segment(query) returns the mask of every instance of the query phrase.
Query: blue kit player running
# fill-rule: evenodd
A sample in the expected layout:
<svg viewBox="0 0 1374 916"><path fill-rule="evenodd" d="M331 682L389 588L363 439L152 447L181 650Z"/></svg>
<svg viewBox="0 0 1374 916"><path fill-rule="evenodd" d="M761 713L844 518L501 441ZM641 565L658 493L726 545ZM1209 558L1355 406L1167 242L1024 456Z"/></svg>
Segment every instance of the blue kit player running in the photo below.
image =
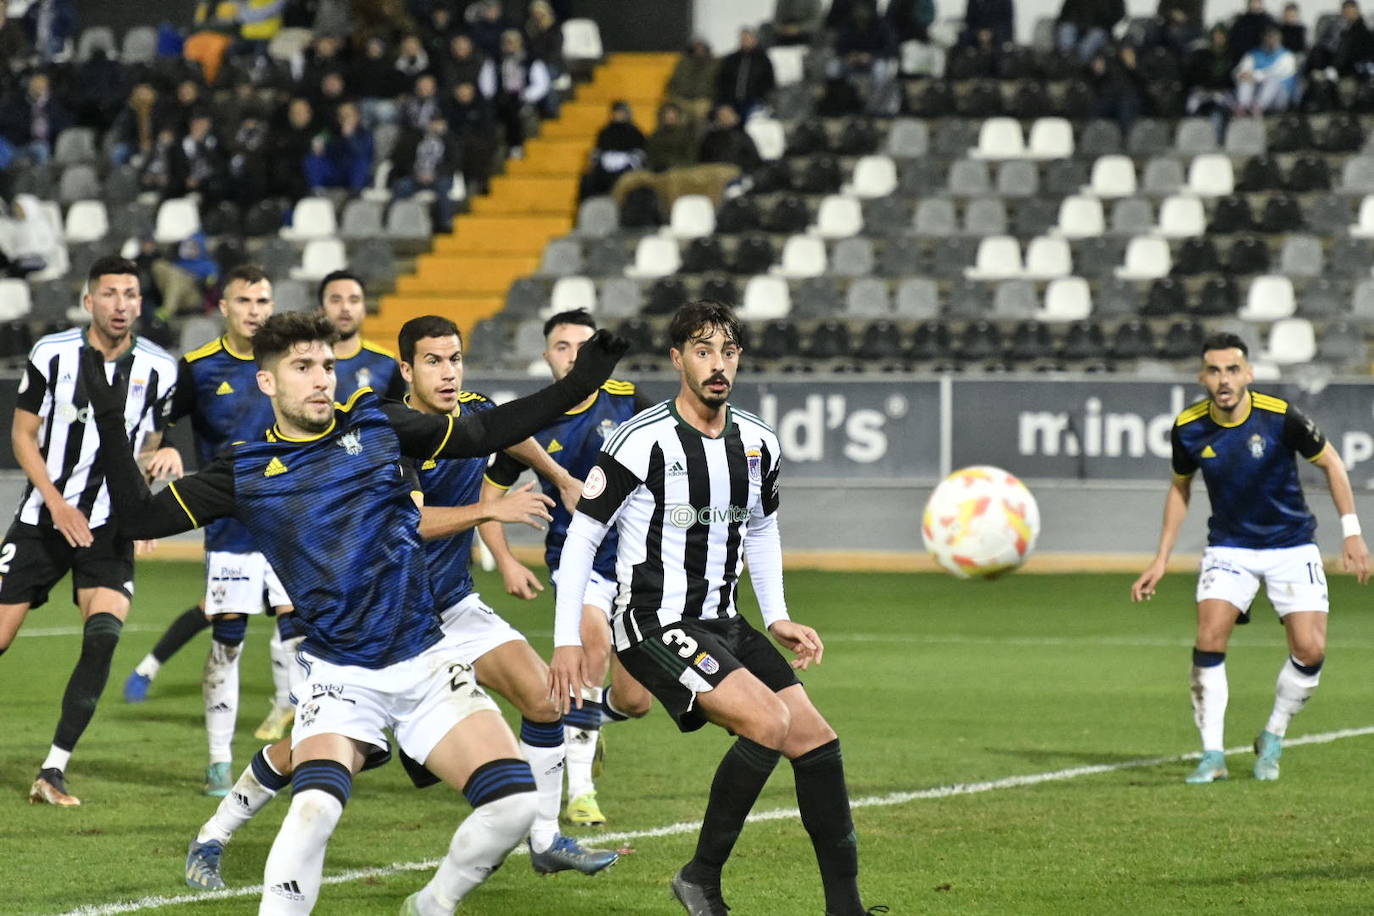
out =
<svg viewBox="0 0 1374 916"><path fill-rule="evenodd" d="M1324 660L1328 598L1321 554L1315 542L1316 521L1305 503L1294 457L1300 455L1324 471L1342 525L1344 569L1366 583L1369 573L1369 554L1361 533L1349 480L1340 456L1313 423L1282 399L1248 390L1253 377L1245 343L1235 334L1214 334L1203 343L1201 379L1209 397L1181 412L1172 432L1174 479L1167 496L1159 547L1153 562L1132 586L1132 599L1138 602L1153 597L1188 511L1193 477L1201 469L1213 511L1196 594L1198 622L1191 677L1194 710L1203 745L1203 758L1186 780L1199 785L1228 777L1222 732L1229 691L1224 662L1230 632L1236 624L1248 622L1251 604L1263 579L1271 603L1286 629L1290 654L1278 674L1273 712L1255 743L1254 777L1265 781L1278 779L1282 740L1289 723L1316 690Z"/></svg>
<svg viewBox="0 0 1374 916"><path fill-rule="evenodd" d="M600 673L594 683L603 684L609 670L612 683L608 689L588 688L584 698L590 701L566 714L568 801L566 816L571 823L588 827L606 823L595 790L594 771L603 749L601 725L647 714L653 698L618 662L613 662L610 623L617 590L615 569L617 536L613 529L601 543L585 595L582 622L582 643L589 672ZM630 382L610 380L592 396L534 436L547 455L580 481L591 471L607 438L622 424L650 405ZM584 309L554 314L544 325L546 344L544 358L556 379L564 377L574 366L579 349L596 331L595 321ZM483 526L481 535L495 557L510 594L529 599L542 587L537 577L514 557L498 525ZM546 478L543 489L556 500L545 543L545 560L555 586L559 585L559 563L571 516ZM484 500L513 485L525 468L507 454L498 454L486 476Z"/></svg>
<svg viewBox="0 0 1374 916"><path fill-rule="evenodd" d="M319 895L325 850L351 791L353 774L390 747L383 730L391 728L401 749L469 799L475 810L459 827L447 854L414 905L419 914L452 913L457 903L491 873L529 829L535 814L533 777L501 715L441 627L418 530L420 518L401 459L473 458L520 442L604 383L625 344L608 335L594 340L577 372L532 396L461 418L431 416L384 401L365 388L341 405L333 401L333 328L322 316L294 313L269 318L253 340L260 388L272 401L276 422L263 439L234 445L205 468L151 496L133 458L109 458L107 471L122 533L131 537L162 537L232 515L245 523L293 599L305 639L297 656L305 675L297 684L297 717L292 733L293 801L267 859L260 914L310 913ZM83 357L82 372L102 443L123 443L122 385L106 381L102 356L92 351Z"/></svg>

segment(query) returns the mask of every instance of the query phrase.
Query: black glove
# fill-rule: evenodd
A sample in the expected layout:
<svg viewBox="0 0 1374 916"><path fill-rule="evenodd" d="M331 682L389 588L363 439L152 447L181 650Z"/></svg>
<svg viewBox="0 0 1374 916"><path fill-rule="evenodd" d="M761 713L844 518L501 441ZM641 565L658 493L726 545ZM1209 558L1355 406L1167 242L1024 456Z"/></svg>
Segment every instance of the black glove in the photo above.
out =
<svg viewBox="0 0 1374 916"><path fill-rule="evenodd" d="M586 384L593 388L598 387L610 377L619 359L629 350L630 341L605 329L600 329L579 348L575 363L567 378L576 385Z"/></svg>
<svg viewBox="0 0 1374 916"><path fill-rule="evenodd" d="M80 350L80 377L91 412L98 424L101 420L116 419L122 424L126 399L126 384L120 373L116 370L114 382L110 383L105 375L105 356L97 349L87 346Z"/></svg>

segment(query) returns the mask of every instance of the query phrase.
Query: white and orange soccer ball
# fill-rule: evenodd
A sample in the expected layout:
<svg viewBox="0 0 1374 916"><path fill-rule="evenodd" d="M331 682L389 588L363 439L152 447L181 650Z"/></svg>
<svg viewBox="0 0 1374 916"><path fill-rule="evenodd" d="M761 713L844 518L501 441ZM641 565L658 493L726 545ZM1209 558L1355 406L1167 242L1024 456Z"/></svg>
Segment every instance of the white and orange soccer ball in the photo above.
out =
<svg viewBox="0 0 1374 916"><path fill-rule="evenodd" d="M971 466L954 472L937 486L925 507L922 532L926 548L941 566L959 578L986 578L1013 570L1022 564L1034 548L1040 529L1039 511L1034 497L1019 479L1007 471L991 466Z"/></svg>

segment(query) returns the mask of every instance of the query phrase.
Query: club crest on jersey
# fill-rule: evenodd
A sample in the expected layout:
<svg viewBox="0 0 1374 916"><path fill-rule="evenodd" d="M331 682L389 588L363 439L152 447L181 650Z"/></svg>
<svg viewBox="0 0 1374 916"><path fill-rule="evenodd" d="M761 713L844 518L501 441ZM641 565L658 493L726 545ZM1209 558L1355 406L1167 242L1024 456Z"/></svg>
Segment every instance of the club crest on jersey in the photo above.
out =
<svg viewBox="0 0 1374 916"><path fill-rule="evenodd" d="M606 418L601 421L596 430L603 440L609 438L615 431L619 424L610 418Z"/></svg>
<svg viewBox="0 0 1374 916"><path fill-rule="evenodd" d="M748 475L751 482L756 484L761 483L761 464L762 458L760 449L751 448L745 451L748 470Z"/></svg>
<svg viewBox="0 0 1374 916"><path fill-rule="evenodd" d="M146 379L132 379L130 386L130 396L134 398L142 396L146 388Z"/></svg>
<svg viewBox="0 0 1374 916"><path fill-rule="evenodd" d="M371 369L364 367L357 370L355 375L356 385L359 389L370 386L372 377Z"/></svg>
<svg viewBox="0 0 1374 916"><path fill-rule="evenodd" d="M710 654L703 652L696 656L692 663L707 675L713 675L719 671L719 663Z"/></svg>
<svg viewBox="0 0 1374 916"><path fill-rule="evenodd" d="M1265 451L1265 444L1263 438L1258 434L1253 434L1248 441L1248 446L1252 456L1256 459L1262 458Z"/></svg>
<svg viewBox="0 0 1374 916"><path fill-rule="evenodd" d="M344 448L348 455L360 455L362 450L359 430L352 430L337 440L340 447Z"/></svg>
<svg viewBox="0 0 1374 916"><path fill-rule="evenodd" d="M313 724L320 710L319 704L314 702L309 702L299 708L299 722L302 727L307 728Z"/></svg>

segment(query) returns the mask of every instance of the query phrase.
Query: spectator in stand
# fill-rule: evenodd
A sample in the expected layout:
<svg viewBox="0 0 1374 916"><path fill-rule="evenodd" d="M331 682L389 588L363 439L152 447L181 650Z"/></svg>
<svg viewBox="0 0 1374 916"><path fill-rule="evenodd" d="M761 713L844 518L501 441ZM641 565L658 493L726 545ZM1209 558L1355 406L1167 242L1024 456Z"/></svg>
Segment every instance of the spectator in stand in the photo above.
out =
<svg viewBox="0 0 1374 916"><path fill-rule="evenodd" d="M341 39L331 34L321 34L316 37L301 55L292 60L292 74L298 87L312 88L318 87L326 74L346 70L348 64Z"/></svg>
<svg viewBox="0 0 1374 916"><path fill-rule="evenodd" d="M422 131L406 131L393 156L392 189L395 197L402 199L410 197L422 190L433 192L435 197L432 217L436 231L446 233L451 231L455 204L450 198L455 175L462 168L462 151L459 144L450 133L444 115L436 109Z"/></svg>
<svg viewBox="0 0 1374 916"><path fill-rule="evenodd" d="M680 106L694 124L704 122L708 117L715 95L719 63L713 56L709 45L703 38L694 37L677 63L667 85L667 97Z"/></svg>
<svg viewBox="0 0 1374 916"><path fill-rule="evenodd" d="M539 106L552 88L548 71L543 62L530 57L524 50L522 33L511 28L502 35L499 59L486 61L479 79L479 85L483 95L492 102L496 115L504 126L506 141L512 158L523 158L524 128L522 114L526 106Z"/></svg>
<svg viewBox="0 0 1374 916"><path fill-rule="evenodd" d="M1350 77L1368 77L1374 65L1374 37L1367 25L1355 0L1347 0L1341 6L1341 17L1338 26L1320 37L1321 43L1314 47L1307 60L1307 70L1312 71L1327 71L1327 78Z"/></svg>
<svg viewBox="0 0 1374 916"><path fill-rule="evenodd" d="M154 261L153 270L157 283L163 294L162 312L170 316L202 313L206 308L210 290L217 282L219 270L218 264L211 255L204 232L199 231L177 244L173 260Z"/></svg>
<svg viewBox="0 0 1374 916"><path fill-rule="evenodd" d="M608 193L621 175L644 168L647 161L647 140L633 121L630 106L624 100L612 103L610 120L598 133L594 148L590 154L590 166L580 179L579 200Z"/></svg>
<svg viewBox="0 0 1374 916"><path fill-rule="evenodd" d="M469 31L476 46L490 59L502 55L503 36L514 27L506 18L500 0L480 0L468 7L466 15L470 22Z"/></svg>
<svg viewBox="0 0 1374 916"><path fill-rule="evenodd" d="M656 128L647 141L647 164L649 169L655 172L662 172L669 169L697 165L698 159L699 141L695 130L689 123L682 109L672 101L660 105Z"/></svg>
<svg viewBox="0 0 1374 916"><path fill-rule="evenodd" d="M1302 20L1301 11L1297 3L1289 2L1283 8L1280 19L1280 28L1282 35L1282 43L1284 47L1295 54L1301 55L1308 51L1307 26Z"/></svg>
<svg viewBox="0 0 1374 916"><path fill-rule="evenodd" d="M133 161L137 164L152 151L156 138L156 109L158 101L158 92L150 82L139 82L132 90L126 103L116 116L110 132L110 157L113 165L120 166Z"/></svg>
<svg viewBox="0 0 1374 916"><path fill-rule="evenodd" d="M884 81L894 76L897 50L895 37L889 24L879 15L873 0L855 0L837 31L834 44L836 57L830 77L871 74L875 81Z"/></svg>
<svg viewBox="0 0 1374 916"><path fill-rule="evenodd" d="M744 119L766 104L776 85L775 76L771 62L765 50L759 45L756 32L751 28L740 29L739 48L721 60L717 76L715 98L717 106L728 105Z"/></svg>
<svg viewBox="0 0 1374 916"><path fill-rule="evenodd" d="M186 135L180 139L171 159L171 174L168 192L173 196L183 196L190 193L199 194L203 206L211 206L224 196L227 173L227 163L212 128L213 120L208 112L203 111L192 116Z"/></svg>
<svg viewBox="0 0 1374 916"><path fill-rule="evenodd" d="M964 29L960 34L958 44L973 47L992 47L999 48L1014 41L1014 6L1012 0L967 0L964 22Z"/></svg>
<svg viewBox="0 0 1374 916"><path fill-rule="evenodd" d="M12 145L16 154L37 165L45 164L50 160L56 138L60 133L72 124L72 117L63 105L55 98L48 75L40 71L30 75L23 91L13 97L0 113L0 132Z"/></svg>
<svg viewBox="0 0 1374 916"><path fill-rule="evenodd" d="M372 131L379 124L396 122L400 116L400 108L397 100L408 83L389 57L385 40L375 36L365 41L362 58L353 66L348 83L359 88L362 97L358 99L364 125Z"/></svg>
<svg viewBox="0 0 1374 916"><path fill-rule="evenodd" d="M96 49L87 60L77 65L70 81L67 97L77 123L95 128L102 133L108 129L123 106L130 91L130 69L109 58L103 49Z"/></svg>
<svg viewBox="0 0 1374 916"><path fill-rule="evenodd" d="M258 112L250 111L240 120L229 149L228 172L230 195L244 211L269 195L271 169L268 159L268 127L265 118Z"/></svg>
<svg viewBox="0 0 1374 916"><path fill-rule="evenodd" d="M311 155L314 138L322 131L322 124L317 121L309 100L303 97L294 97L285 105L285 119L270 133L271 159L280 165L270 171L272 194L295 199L305 196L310 190L306 179L306 158Z"/></svg>
<svg viewBox="0 0 1374 916"><path fill-rule="evenodd" d="M1119 49L1101 48L1089 63L1087 78L1096 98L1094 117L1114 120L1120 126L1123 136L1128 135L1131 127L1143 109L1146 96L1143 81L1137 70L1136 50L1128 45L1123 45Z"/></svg>
<svg viewBox="0 0 1374 916"><path fill-rule="evenodd" d="M1261 46L1265 33L1271 28L1275 28L1278 24L1266 10L1264 0L1249 0L1246 12L1238 15L1233 22L1228 37L1228 45L1233 56L1233 64L1238 63L1247 53Z"/></svg>
<svg viewBox="0 0 1374 916"><path fill-rule="evenodd" d="M453 36L449 44L448 57L442 61L440 69L444 85L454 87L462 83L478 84L483 66L486 58L476 47L470 36L465 33L460 33Z"/></svg>
<svg viewBox="0 0 1374 916"><path fill-rule="evenodd" d="M1056 42L1058 50L1063 54L1074 53L1084 63L1091 61L1108 42L1115 27L1125 16L1125 0L1063 0L1056 26Z"/></svg>
<svg viewBox="0 0 1374 916"><path fill-rule="evenodd" d="M352 34L356 40L364 40L372 35L393 36L399 33L418 32L417 27L407 11L405 0L351 0L349 15L353 28L343 34Z"/></svg>
<svg viewBox="0 0 1374 916"><path fill-rule="evenodd" d="M31 44L43 64L51 63L70 52L72 42L78 32L75 0L41 0L41 2L30 2L21 16Z"/></svg>
<svg viewBox="0 0 1374 916"><path fill-rule="evenodd" d="M266 52L267 45L282 27L283 14L287 5L286 0L239 0L240 18L240 45L234 49L234 53L260 54Z"/></svg>
<svg viewBox="0 0 1374 916"><path fill-rule="evenodd" d="M7 17L6 0L0 0L0 67L5 67L0 72L0 76L17 73L29 65L33 56L33 49L20 21Z"/></svg>
<svg viewBox="0 0 1374 916"><path fill-rule="evenodd" d="M1154 43L1162 46L1181 58L1197 43L1203 39L1203 0L1159 0L1154 26L1155 30Z"/></svg>
<svg viewBox="0 0 1374 916"><path fill-rule="evenodd" d="M936 11L934 0L890 0L885 15L897 42L901 44L912 40L925 44L930 43L929 29L934 21Z"/></svg>
<svg viewBox="0 0 1374 916"><path fill-rule="evenodd" d="M459 26L449 6L441 4L433 7L426 13L415 10L415 16L420 22L420 36L431 62L439 62L446 53L452 39L458 32Z"/></svg>
<svg viewBox="0 0 1374 916"><path fill-rule="evenodd" d="M809 44L822 25L823 13L821 0L777 0L772 21L775 45L786 45Z"/></svg>
<svg viewBox="0 0 1374 916"><path fill-rule="evenodd" d="M430 71L430 62L429 57L418 34L408 34L401 39L396 60L394 66L405 83L411 83L421 74Z"/></svg>
<svg viewBox="0 0 1374 916"><path fill-rule="evenodd" d="M438 92L438 83L434 75L426 72L419 75L414 81L411 91L403 99L401 105L401 123L410 129L417 131L424 131L434 115L440 113L441 101Z"/></svg>
<svg viewBox="0 0 1374 916"><path fill-rule="evenodd" d="M328 188L343 188L356 194L366 187L372 171L374 152L372 136L361 124L361 118L357 105L351 101L338 105L336 130L330 135L316 136L305 161L306 181L314 194Z"/></svg>
<svg viewBox="0 0 1374 916"><path fill-rule="evenodd" d="M1259 115L1286 110L1296 98L1298 70L1296 56L1282 46L1280 30L1275 26L1265 32L1261 46L1249 52L1243 57L1234 74L1237 87L1237 113L1243 115Z"/></svg>
<svg viewBox="0 0 1374 916"><path fill-rule="evenodd" d="M1208 45L1193 51L1187 60L1183 71L1188 93L1184 109L1190 116L1207 117L1212 121L1219 138L1224 136L1225 126L1235 106L1235 88L1231 50L1228 45L1229 33L1225 26L1218 24L1210 29Z"/></svg>
<svg viewBox="0 0 1374 916"><path fill-rule="evenodd" d="M318 117L327 122L336 120L338 107L348 99L348 89L343 71L330 71L322 75L311 99L312 105Z"/></svg>
<svg viewBox="0 0 1374 916"><path fill-rule="evenodd" d="M531 56L544 62L552 82L556 83L566 71L562 50L562 33L552 7L546 0L533 0L529 7L529 15L525 26L526 46ZM555 119L558 115L559 98L557 92L552 91L546 95L541 107L541 117Z"/></svg>
<svg viewBox="0 0 1374 916"><path fill-rule="evenodd" d="M198 65L207 85L215 85L229 48L236 42L239 31L239 6L231 0L202 0L195 11L195 27L184 41L182 55L185 59Z"/></svg>
<svg viewBox="0 0 1374 916"><path fill-rule="evenodd" d="M720 105L715 109L710 127L702 139L698 158L702 164L716 163L734 165L747 173L756 168L762 162L753 140L743 129L738 113L730 105Z"/></svg>
<svg viewBox="0 0 1374 916"><path fill-rule="evenodd" d="M163 127L158 132L153 146L139 161L137 180L140 191L154 193L161 199L177 196L173 188L173 159L176 154L177 134L169 127Z"/></svg>
<svg viewBox="0 0 1374 916"><path fill-rule="evenodd" d="M485 194L488 188L489 178L496 152L495 125L490 107L472 82L461 82L454 86L444 108L450 131L459 141L462 152L462 169L469 195Z"/></svg>

